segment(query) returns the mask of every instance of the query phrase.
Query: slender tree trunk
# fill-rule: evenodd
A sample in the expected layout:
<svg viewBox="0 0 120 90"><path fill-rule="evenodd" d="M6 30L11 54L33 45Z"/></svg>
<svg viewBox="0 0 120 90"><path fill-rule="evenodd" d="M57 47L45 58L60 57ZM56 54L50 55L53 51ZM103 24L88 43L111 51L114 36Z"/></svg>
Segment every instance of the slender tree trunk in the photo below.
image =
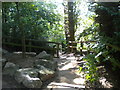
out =
<svg viewBox="0 0 120 90"><path fill-rule="evenodd" d="M6 5L7 4L3 3L2 14L2 18L3 16L2 20L2 24L6 24L7 20L7 15L6 17L7 12ZM8 30L7 33L3 34L4 35L8 35L9 34ZM3 27L6 29L7 29L7 27Z"/></svg>
<svg viewBox="0 0 120 90"><path fill-rule="evenodd" d="M74 18L75 20L74 15L74 2L68 2L67 5L64 6L64 15L65 13L64 22L65 26L64 26L66 38L67 50L68 53L72 52L76 52L76 44L75 43L71 43L75 41L75 24L74 20L75 22Z"/></svg>
<svg viewBox="0 0 120 90"><path fill-rule="evenodd" d="M23 28L23 24L20 19L21 19L21 16L19 11L19 7L20 3L16 2L17 13L18 19L18 23L19 27L18 25L19 29L20 31L21 29L22 38L21 36L22 46L22 57L25 58L26 47L25 44L25 33Z"/></svg>
<svg viewBox="0 0 120 90"><path fill-rule="evenodd" d="M75 41L75 28L74 15L73 7L74 3L72 2L68 2L68 17L69 25L68 23L69 29L69 37L70 35L69 39L70 37L70 42L72 41L73 42ZM75 43L69 43L70 47L70 52L75 52L76 50L75 44L73 44Z"/></svg>
<svg viewBox="0 0 120 90"><path fill-rule="evenodd" d="M68 21L68 5L65 5L64 8L64 26L65 32L66 42L67 48L66 46L67 50L66 48L67 52L70 52L69 43L69 34Z"/></svg>
<svg viewBox="0 0 120 90"><path fill-rule="evenodd" d="M64 11L68 16L69 17L65 17L65 30L66 38L67 48L67 52L76 52L76 44L75 43L71 43L75 41L75 24L74 20L75 22L74 17L74 2L68 2L67 7L67 9L64 9ZM66 10L66 11L65 12L65 10ZM65 16L66 16L66 15L65 14Z"/></svg>

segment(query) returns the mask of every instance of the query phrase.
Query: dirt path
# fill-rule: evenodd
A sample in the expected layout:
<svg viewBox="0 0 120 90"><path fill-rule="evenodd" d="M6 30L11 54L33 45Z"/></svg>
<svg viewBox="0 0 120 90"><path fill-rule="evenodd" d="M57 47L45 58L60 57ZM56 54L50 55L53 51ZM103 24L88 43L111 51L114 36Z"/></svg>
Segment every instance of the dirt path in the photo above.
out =
<svg viewBox="0 0 120 90"><path fill-rule="evenodd" d="M71 54L68 55L64 54L65 55L61 55L59 59L56 59L58 63L58 74L54 81L53 81L49 84L48 84L47 88L52 88L53 90L65 88L69 88L69 90L72 89L70 90L75 90L73 89L78 90L80 88L85 88L85 79L83 77L83 73L79 73L78 70L78 64L77 64L78 62L75 57ZM79 62L80 64L80 61ZM82 64L82 61L81 62Z"/></svg>

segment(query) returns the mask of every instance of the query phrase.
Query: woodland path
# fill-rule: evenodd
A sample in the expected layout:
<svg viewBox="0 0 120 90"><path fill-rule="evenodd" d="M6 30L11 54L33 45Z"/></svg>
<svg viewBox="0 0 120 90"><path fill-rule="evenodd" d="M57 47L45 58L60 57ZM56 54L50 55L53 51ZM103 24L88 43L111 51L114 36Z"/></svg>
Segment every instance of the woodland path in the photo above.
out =
<svg viewBox="0 0 120 90"><path fill-rule="evenodd" d="M60 58L55 58L58 63L58 69L57 73L58 72L56 77L53 81L48 84L47 88L51 90L63 90L63 88L66 88L70 90L79 90L81 88L85 88L85 80L83 75L85 74L83 72L79 73L78 70L79 70L78 67L78 63L81 64L85 63L82 61L77 61L75 56L72 54L66 54L62 55L61 53Z"/></svg>

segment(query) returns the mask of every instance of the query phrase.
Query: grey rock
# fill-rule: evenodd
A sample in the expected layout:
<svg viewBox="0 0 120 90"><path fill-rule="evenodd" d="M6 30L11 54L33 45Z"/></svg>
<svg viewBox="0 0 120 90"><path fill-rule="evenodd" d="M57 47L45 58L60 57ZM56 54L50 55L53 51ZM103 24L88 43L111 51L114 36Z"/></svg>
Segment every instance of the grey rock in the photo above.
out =
<svg viewBox="0 0 120 90"><path fill-rule="evenodd" d="M47 55L48 54L44 51L40 53L35 57L37 58L41 58Z"/></svg>
<svg viewBox="0 0 120 90"><path fill-rule="evenodd" d="M42 82L40 78L38 78L38 71L40 70L33 68L22 68L24 69L20 69L16 71L15 75L15 79L18 83L22 83L25 87L30 88L41 88Z"/></svg>
<svg viewBox="0 0 120 90"><path fill-rule="evenodd" d="M16 65L15 64L11 62L7 62L5 66L5 68L15 67Z"/></svg>
<svg viewBox="0 0 120 90"><path fill-rule="evenodd" d="M40 53L36 56L36 58L41 59L53 60L53 56L52 56L49 54L48 54L44 51Z"/></svg>
<svg viewBox="0 0 120 90"><path fill-rule="evenodd" d="M7 59L10 58L13 54L8 52L7 50L0 48L0 53L1 53L3 58Z"/></svg>
<svg viewBox="0 0 120 90"><path fill-rule="evenodd" d="M3 74L6 75L14 76L15 72L19 69L19 66L15 65L14 63L8 62L7 62L3 70Z"/></svg>
<svg viewBox="0 0 120 90"><path fill-rule="evenodd" d="M35 78L33 78L28 75L24 75L23 85L28 88L41 88L42 84L42 80L41 82L40 78L35 77L37 78L33 77Z"/></svg>
<svg viewBox="0 0 120 90"><path fill-rule="evenodd" d="M3 55L9 53L7 50L0 48L0 51Z"/></svg>
<svg viewBox="0 0 120 90"><path fill-rule="evenodd" d="M48 55L42 57L41 59L45 59L53 61L53 56L50 55L50 54L46 54Z"/></svg>
<svg viewBox="0 0 120 90"><path fill-rule="evenodd" d="M44 67L45 66L40 66L39 64L39 69L38 73L39 79L40 77L42 81L45 81L50 79L54 77L55 75L55 71L49 69Z"/></svg>
<svg viewBox="0 0 120 90"><path fill-rule="evenodd" d="M50 61L46 59L37 59L36 61L35 59L34 66L34 67L39 68L39 64L41 67L41 65L45 67L55 71L57 67L57 62L55 61Z"/></svg>
<svg viewBox="0 0 120 90"><path fill-rule="evenodd" d="M5 66L7 62L8 61L4 58L0 58L0 67L3 69Z"/></svg>
<svg viewBox="0 0 120 90"><path fill-rule="evenodd" d="M19 83L23 82L24 79L26 75L28 75L33 78L39 77L38 76L37 69L31 68L22 68L24 69L20 69L16 71L15 76L15 80Z"/></svg>

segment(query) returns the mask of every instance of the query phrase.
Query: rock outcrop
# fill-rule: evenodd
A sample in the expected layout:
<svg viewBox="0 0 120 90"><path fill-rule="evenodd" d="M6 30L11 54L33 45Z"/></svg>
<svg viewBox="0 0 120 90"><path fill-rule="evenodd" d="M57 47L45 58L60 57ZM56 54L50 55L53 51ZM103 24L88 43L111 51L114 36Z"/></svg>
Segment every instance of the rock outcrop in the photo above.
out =
<svg viewBox="0 0 120 90"><path fill-rule="evenodd" d="M22 83L25 87L30 88L40 88L42 85L42 81L41 81L39 77L38 79L38 71L37 73L38 69L32 68L23 68L25 69L20 69L16 71L15 75L15 79L18 83Z"/></svg>
<svg viewBox="0 0 120 90"><path fill-rule="evenodd" d="M4 58L0 58L0 66L3 70L5 66L8 61Z"/></svg>
<svg viewBox="0 0 120 90"><path fill-rule="evenodd" d="M45 81L50 79L54 77L55 75L55 71L49 69L44 67L45 66L40 66L39 64L39 66L38 70L39 68L38 73L38 77L41 78L42 81Z"/></svg>
<svg viewBox="0 0 120 90"><path fill-rule="evenodd" d="M34 65L30 67L21 67L21 69L18 65L11 62L7 62L4 68L3 73L4 74L9 75L14 77L16 81L20 84L23 84L25 87L30 88L41 88L42 84L43 83L48 80L54 77L55 76L55 72L57 67L57 63L50 54L48 54L44 51L42 52L36 56L34 57L29 58L32 60L33 60L33 61L31 65ZM26 61L22 62L24 63ZM25 64L21 64L23 65Z"/></svg>
<svg viewBox="0 0 120 90"><path fill-rule="evenodd" d="M29 88L35 88L33 87L39 88L41 88L39 87L43 84L41 83L52 78L55 76L55 72L54 71L44 67L45 66L41 66L38 68L25 68L17 70L15 74L15 80L19 83L21 83L25 86Z"/></svg>
<svg viewBox="0 0 120 90"><path fill-rule="evenodd" d="M36 58L41 59L53 60L53 56L52 56L49 54L48 54L44 51L40 53L36 56Z"/></svg>
<svg viewBox="0 0 120 90"><path fill-rule="evenodd" d="M28 75L26 75L23 82L23 85L28 88L41 88L42 84L42 80L41 82L40 78L32 78Z"/></svg>
<svg viewBox="0 0 120 90"><path fill-rule="evenodd" d="M7 74L11 76L15 76L14 75L17 69L18 71L19 67L20 66L13 64L15 63L7 62L4 68L3 73L3 74Z"/></svg>
<svg viewBox="0 0 120 90"><path fill-rule="evenodd" d="M36 61L35 59L34 66L34 67L39 68L40 65L41 67L41 65L45 67L55 71L57 67L57 62L56 61L52 61L45 59L37 59Z"/></svg>

